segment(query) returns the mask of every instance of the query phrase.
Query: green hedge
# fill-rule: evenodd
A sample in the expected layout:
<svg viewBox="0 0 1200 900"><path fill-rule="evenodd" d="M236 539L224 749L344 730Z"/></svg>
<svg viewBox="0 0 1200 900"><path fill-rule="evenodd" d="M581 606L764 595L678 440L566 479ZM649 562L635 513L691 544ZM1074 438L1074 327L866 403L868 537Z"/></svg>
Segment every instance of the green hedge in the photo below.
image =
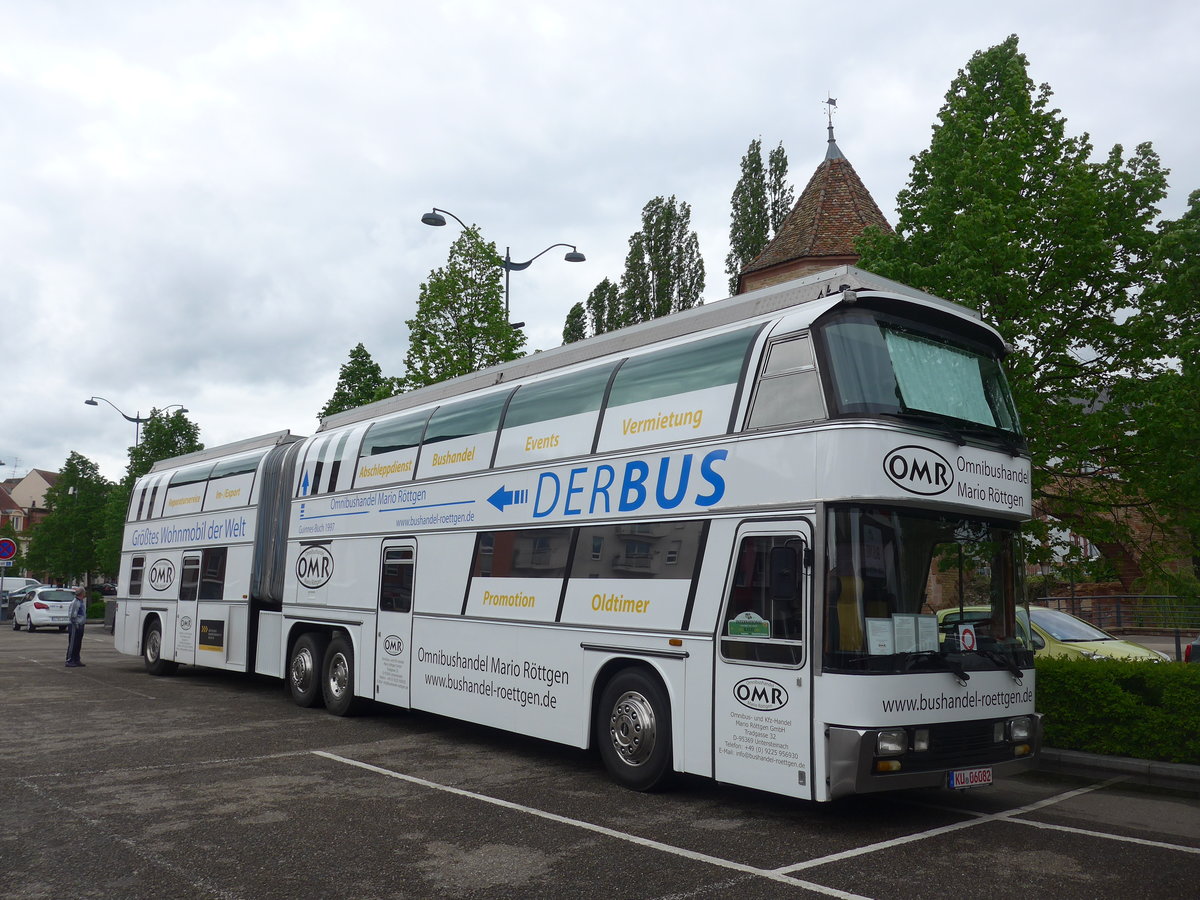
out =
<svg viewBox="0 0 1200 900"><path fill-rule="evenodd" d="M1037 710L1043 714L1044 742L1049 747L1101 754L1200 765L1200 665L1162 663L1050 658L1037 660Z"/></svg>

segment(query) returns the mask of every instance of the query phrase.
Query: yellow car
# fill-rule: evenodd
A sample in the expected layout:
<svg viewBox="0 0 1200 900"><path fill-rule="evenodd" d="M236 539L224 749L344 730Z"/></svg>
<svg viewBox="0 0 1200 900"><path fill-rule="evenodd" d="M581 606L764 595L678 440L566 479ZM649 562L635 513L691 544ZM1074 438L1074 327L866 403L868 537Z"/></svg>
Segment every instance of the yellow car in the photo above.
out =
<svg viewBox="0 0 1200 900"><path fill-rule="evenodd" d="M1094 659L1114 659L1157 662L1170 661L1169 656L1130 641L1110 635L1087 622L1069 614L1054 609L1030 606L1030 615L1033 627L1035 656L1084 657Z"/></svg>
<svg viewBox="0 0 1200 900"><path fill-rule="evenodd" d="M1084 620L1057 610L1035 606L1030 608L1028 618L1024 609L1017 609L1017 629L1020 640L1033 648L1037 657L1068 657L1098 659L1113 659L1160 662L1171 660L1168 656L1135 643L1107 634ZM986 606L966 606L961 613L957 607L938 611L939 631L941 638L956 632L958 624L978 622L986 629L991 612Z"/></svg>

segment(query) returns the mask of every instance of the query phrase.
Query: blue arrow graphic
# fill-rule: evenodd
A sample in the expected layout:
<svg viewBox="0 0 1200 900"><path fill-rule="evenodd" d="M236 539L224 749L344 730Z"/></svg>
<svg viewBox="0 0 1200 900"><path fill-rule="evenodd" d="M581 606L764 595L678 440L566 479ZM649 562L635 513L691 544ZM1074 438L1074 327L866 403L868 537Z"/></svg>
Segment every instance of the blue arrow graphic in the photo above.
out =
<svg viewBox="0 0 1200 900"><path fill-rule="evenodd" d="M302 496L307 496L310 482L309 481L309 476L307 471L305 471L303 477L301 485L301 490Z"/></svg>
<svg viewBox="0 0 1200 900"><path fill-rule="evenodd" d="M507 490L503 485L491 495L487 501L500 511L503 512L506 506L521 504L527 502L528 498L528 490Z"/></svg>

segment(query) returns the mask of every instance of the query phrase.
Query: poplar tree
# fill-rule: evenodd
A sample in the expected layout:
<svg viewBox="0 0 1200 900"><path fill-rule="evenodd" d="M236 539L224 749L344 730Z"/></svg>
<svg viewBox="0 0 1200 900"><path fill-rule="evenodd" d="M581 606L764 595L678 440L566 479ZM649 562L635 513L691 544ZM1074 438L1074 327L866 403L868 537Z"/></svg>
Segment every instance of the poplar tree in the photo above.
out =
<svg viewBox="0 0 1200 900"><path fill-rule="evenodd" d="M795 203L794 188L787 180L788 170L788 160L782 142L769 153L767 176L767 193L769 220L771 237L777 234L784 220L791 211Z"/></svg>
<svg viewBox="0 0 1200 900"><path fill-rule="evenodd" d="M620 284L621 325L634 324L690 308L702 302L705 274L704 262L700 254L697 235L690 227L691 206L673 195L669 198L657 197L647 203L642 212L642 228L630 237L625 269Z"/></svg>
<svg viewBox="0 0 1200 900"><path fill-rule="evenodd" d="M415 316L406 322L410 333L402 382L405 389L415 389L520 357L526 340L523 332L510 326L504 307L502 274L503 262L493 242L484 242L476 227L464 230L451 246L447 265L432 271L421 287Z"/></svg>
<svg viewBox="0 0 1200 900"><path fill-rule="evenodd" d="M759 256L776 233L794 204L794 188L787 182L788 164L787 155L782 143L769 152L767 168L763 166L761 139L753 139L741 161L741 175L731 197L731 220L729 236L730 250L726 258L726 272L730 276L729 289L731 295L737 292L739 275L746 264Z"/></svg>
<svg viewBox="0 0 1200 900"><path fill-rule="evenodd" d="M583 303L579 302L573 305L568 313L563 332L563 344L578 342L588 337L586 311Z"/></svg>
<svg viewBox="0 0 1200 900"><path fill-rule="evenodd" d="M745 265L760 254L768 243L771 227L766 175L761 154L761 139L754 138L741 161L741 174L731 197L731 219L729 235L730 249L725 261L731 295L737 292L739 275Z"/></svg>
<svg viewBox="0 0 1200 900"><path fill-rule="evenodd" d="M624 326L619 286L606 277L590 293L585 303L592 335L596 335L617 329Z"/></svg>

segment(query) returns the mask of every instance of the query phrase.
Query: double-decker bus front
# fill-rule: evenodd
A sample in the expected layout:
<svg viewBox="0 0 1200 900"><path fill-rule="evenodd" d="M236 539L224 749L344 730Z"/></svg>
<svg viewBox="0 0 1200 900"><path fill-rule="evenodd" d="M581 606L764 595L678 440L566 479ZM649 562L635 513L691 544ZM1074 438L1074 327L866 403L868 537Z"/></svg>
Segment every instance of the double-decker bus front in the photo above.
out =
<svg viewBox="0 0 1200 900"><path fill-rule="evenodd" d="M1004 347L992 331L931 309L917 316L871 300L834 309L816 329L831 420L847 427L830 431L828 452L838 459L817 509L814 614L821 665L813 683L814 732L825 739L814 744L814 754L825 753L826 796L920 786L972 787L1032 766L1040 741L1040 721L1034 710L1033 653L1025 620L1020 523L1031 514L1030 467L1010 394L998 361Z"/></svg>

